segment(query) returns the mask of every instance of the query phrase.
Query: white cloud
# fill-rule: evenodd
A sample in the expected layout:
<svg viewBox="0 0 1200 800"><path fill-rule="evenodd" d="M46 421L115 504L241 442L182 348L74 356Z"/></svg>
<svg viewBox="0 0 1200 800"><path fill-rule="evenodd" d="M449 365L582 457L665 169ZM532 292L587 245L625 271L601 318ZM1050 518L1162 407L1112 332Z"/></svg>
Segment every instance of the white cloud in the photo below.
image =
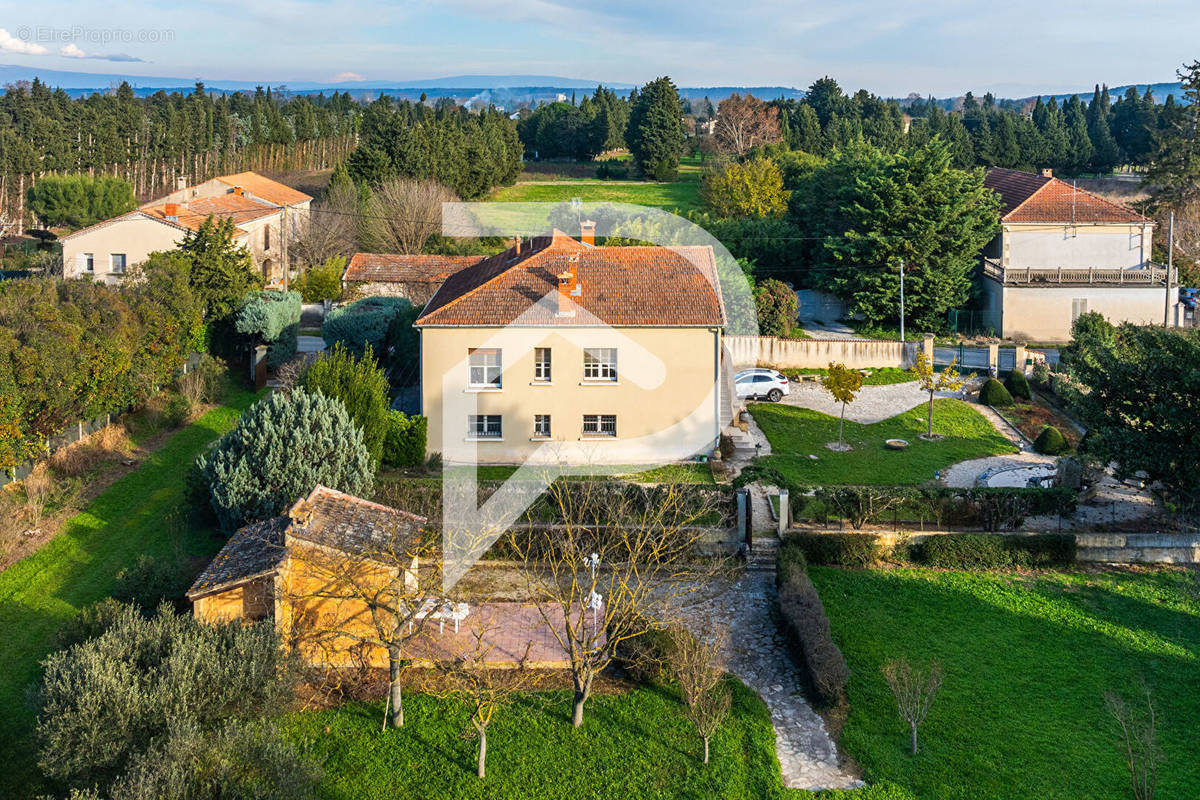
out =
<svg viewBox="0 0 1200 800"><path fill-rule="evenodd" d="M73 43L69 43L60 49L60 55L71 58L89 58L88 54Z"/></svg>
<svg viewBox="0 0 1200 800"><path fill-rule="evenodd" d="M347 82L354 82L363 81L364 79L362 75L358 73L350 71L345 71L339 73L333 77L332 82L336 83Z"/></svg>
<svg viewBox="0 0 1200 800"><path fill-rule="evenodd" d="M11 35L7 30L0 28L0 51L24 54L29 55L46 55L49 51L44 46L29 42Z"/></svg>
<svg viewBox="0 0 1200 800"><path fill-rule="evenodd" d="M60 48L59 55L63 57L79 59L88 59L103 60L115 62L143 62L143 59L122 53L105 54L95 53L89 53L83 50L73 43L70 43Z"/></svg>

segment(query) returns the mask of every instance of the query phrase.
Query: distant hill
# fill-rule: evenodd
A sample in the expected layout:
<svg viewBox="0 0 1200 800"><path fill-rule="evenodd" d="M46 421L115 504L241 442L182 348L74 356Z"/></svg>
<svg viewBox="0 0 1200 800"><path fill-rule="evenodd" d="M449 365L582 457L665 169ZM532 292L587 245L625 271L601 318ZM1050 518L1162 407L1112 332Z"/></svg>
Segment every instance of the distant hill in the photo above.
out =
<svg viewBox="0 0 1200 800"><path fill-rule="evenodd" d="M1176 102L1186 102L1183 94L1182 83L1178 82L1171 82L1132 85L1138 90L1139 95L1143 95L1148 85L1151 89L1153 96L1158 103L1162 104L1168 95L1174 94ZM1043 95L1043 99L1047 100L1052 96L1060 103L1068 99L1075 94L1079 95L1080 99L1086 101L1090 99L1095 87L1078 92L1050 95ZM1131 85L1123 85L1109 88L1110 99L1114 101L1119 97L1123 97ZM1021 99L1035 99L1035 96Z"/></svg>

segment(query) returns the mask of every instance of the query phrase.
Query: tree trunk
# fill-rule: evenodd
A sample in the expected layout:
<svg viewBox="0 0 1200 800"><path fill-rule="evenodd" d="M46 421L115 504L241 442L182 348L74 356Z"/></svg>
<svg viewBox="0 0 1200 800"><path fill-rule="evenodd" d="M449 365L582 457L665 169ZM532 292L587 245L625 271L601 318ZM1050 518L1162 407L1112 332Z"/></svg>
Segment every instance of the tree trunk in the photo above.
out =
<svg viewBox="0 0 1200 800"><path fill-rule="evenodd" d="M574 695L573 714L573 726L577 728L581 727L583 723L584 705L586 698L586 694L581 691L576 691Z"/></svg>
<svg viewBox="0 0 1200 800"><path fill-rule="evenodd" d="M929 394L929 403L927 415L927 436L932 438L933 434L932 428L933 416L933 408L934 392L931 390Z"/></svg>
<svg viewBox="0 0 1200 800"><path fill-rule="evenodd" d="M485 776L485 766L487 747L487 733L485 728L479 730L479 744L477 768L477 776L482 780Z"/></svg>
<svg viewBox="0 0 1200 800"><path fill-rule="evenodd" d="M709 763L709 749L710 741L708 737L704 737L704 750L703 763Z"/></svg>
<svg viewBox="0 0 1200 800"><path fill-rule="evenodd" d="M391 714L391 725L397 729L404 726L404 717L402 693L402 688L400 680L401 668L398 648L389 648L389 667Z"/></svg>
<svg viewBox="0 0 1200 800"><path fill-rule="evenodd" d="M917 735L917 726L914 724L911 725L911 754L916 755L918 750Z"/></svg>
<svg viewBox="0 0 1200 800"><path fill-rule="evenodd" d="M846 402L843 402L841 412L841 416L839 426L839 444L843 442L844 422L844 418L846 406Z"/></svg>

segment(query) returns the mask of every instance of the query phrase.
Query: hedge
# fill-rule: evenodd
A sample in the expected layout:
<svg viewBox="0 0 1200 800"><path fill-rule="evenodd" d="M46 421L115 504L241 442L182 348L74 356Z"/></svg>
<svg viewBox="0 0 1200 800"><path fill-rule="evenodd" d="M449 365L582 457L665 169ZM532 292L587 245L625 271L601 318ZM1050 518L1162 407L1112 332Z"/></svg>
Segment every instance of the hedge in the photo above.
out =
<svg viewBox="0 0 1200 800"><path fill-rule="evenodd" d="M881 553L878 537L872 534L848 533L817 533L815 534L789 534L786 541L789 548L798 552L806 563L823 566L867 567L879 560Z"/></svg>
<svg viewBox="0 0 1200 800"><path fill-rule="evenodd" d="M427 440L427 418L423 416L409 416L397 410L391 410L388 414L386 434L383 447L383 463L395 467L415 467L424 463Z"/></svg>
<svg viewBox="0 0 1200 800"><path fill-rule="evenodd" d="M1068 515L1074 512L1078 498L1077 491L1067 487L1038 488L990 487L959 488L935 486L913 487L860 486L817 487L809 496L801 487L791 487L795 517L827 521L832 517L844 519L857 528L869 522L891 522L888 512L904 509L907 517L918 510L922 520L929 519L937 525L977 526L987 531L1017 528L1028 516Z"/></svg>
<svg viewBox="0 0 1200 800"><path fill-rule="evenodd" d="M941 568L966 570L1059 566L1073 564L1076 557L1076 539L1072 534L1051 534L1026 536L1008 535L968 534L964 533L932 536L911 547L913 559L919 563Z"/></svg>
<svg viewBox="0 0 1200 800"><path fill-rule="evenodd" d="M1009 373L1005 381L1005 385L1012 398L1021 398L1027 400L1031 400L1032 396L1029 384L1024 373L1020 369L1016 369Z"/></svg>
<svg viewBox="0 0 1200 800"><path fill-rule="evenodd" d="M339 342L357 356L361 356L367 346L373 347L376 357L383 361L387 356L386 341L389 327L395 317L411 308L411 303L404 298L390 297L368 297L350 304L333 309L325 318L322 329L322 336L327 346L332 347Z"/></svg>
<svg viewBox="0 0 1200 800"><path fill-rule="evenodd" d="M777 577L779 610L787 633L799 651L801 663L817 699L828 706L840 701L851 673L842 653L832 639L829 620L817 591L803 567L794 560L789 561L784 558L785 547L780 549Z"/></svg>
<svg viewBox="0 0 1200 800"><path fill-rule="evenodd" d="M235 318L234 326L239 333L255 337L268 344L267 365L273 370L296 356L299 325L301 313L301 295L294 291L285 292L261 290L248 293L242 301Z"/></svg>
<svg viewBox="0 0 1200 800"><path fill-rule="evenodd" d="M1008 389L999 381L994 378L989 378L984 384L980 392L980 402L987 405L996 407L1005 406L1011 406L1013 403L1013 398Z"/></svg>

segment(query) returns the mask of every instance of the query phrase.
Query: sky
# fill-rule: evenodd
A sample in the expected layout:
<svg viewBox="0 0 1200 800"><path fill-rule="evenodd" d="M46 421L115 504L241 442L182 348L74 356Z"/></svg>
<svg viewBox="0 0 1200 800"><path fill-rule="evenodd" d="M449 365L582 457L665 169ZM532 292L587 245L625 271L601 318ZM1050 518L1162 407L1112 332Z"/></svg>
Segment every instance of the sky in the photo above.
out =
<svg viewBox="0 0 1200 800"><path fill-rule="evenodd" d="M864 88L889 96L916 93L946 96L992 90L1003 96L1081 90L1100 82L1116 85L1173 80L1177 67L1200 57L1200 19L1194 0L1131 3L1126 0L1012 0L1002 3L960 0L837 0L790 2L763 0L414 0L387 3L379 0L207 0L203 3L63 0L16 3L0 0L0 62L59 70L267 82L368 80L394 82L466 74L540 74L635 85L667 73L681 86L776 85L803 87L827 73L850 89Z"/></svg>

